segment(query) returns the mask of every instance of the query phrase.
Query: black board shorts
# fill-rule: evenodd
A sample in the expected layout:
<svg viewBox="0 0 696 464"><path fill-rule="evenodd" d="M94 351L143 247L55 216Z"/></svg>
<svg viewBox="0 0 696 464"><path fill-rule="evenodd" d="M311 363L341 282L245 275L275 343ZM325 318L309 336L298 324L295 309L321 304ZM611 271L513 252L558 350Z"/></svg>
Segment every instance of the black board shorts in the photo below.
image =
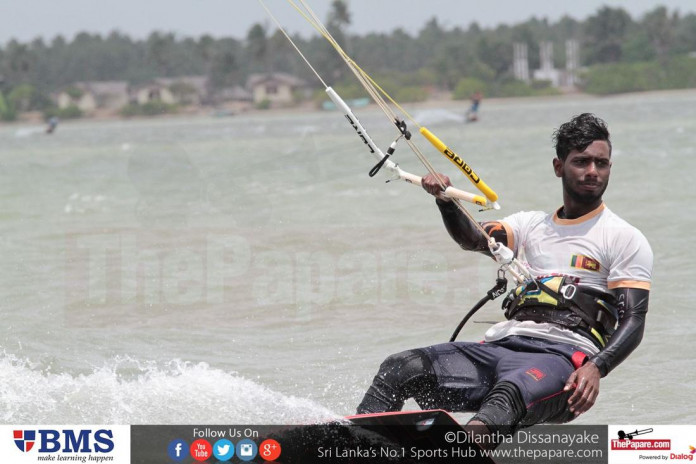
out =
<svg viewBox="0 0 696 464"><path fill-rule="evenodd" d="M519 388L527 408L527 413L521 425L530 425L541 422L569 422L575 415L568 410L567 399L573 391L563 392L565 383L573 371L581 365L588 355L573 345L520 336L512 336L493 342L455 342L439 344L419 349L430 361L439 386L428 394L434 406L455 412L473 412L479 409L484 398L495 384L502 381L511 382Z"/></svg>

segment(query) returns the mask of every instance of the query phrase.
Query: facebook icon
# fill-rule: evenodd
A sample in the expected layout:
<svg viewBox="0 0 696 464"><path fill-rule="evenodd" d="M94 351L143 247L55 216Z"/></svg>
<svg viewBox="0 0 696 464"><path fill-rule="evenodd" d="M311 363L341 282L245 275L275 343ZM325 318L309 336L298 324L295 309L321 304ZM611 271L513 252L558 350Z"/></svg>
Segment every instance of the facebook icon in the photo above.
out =
<svg viewBox="0 0 696 464"><path fill-rule="evenodd" d="M185 459L189 454L188 445L184 440L178 439L174 439L168 446L168 454L171 459L175 461L181 461Z"/></svg>

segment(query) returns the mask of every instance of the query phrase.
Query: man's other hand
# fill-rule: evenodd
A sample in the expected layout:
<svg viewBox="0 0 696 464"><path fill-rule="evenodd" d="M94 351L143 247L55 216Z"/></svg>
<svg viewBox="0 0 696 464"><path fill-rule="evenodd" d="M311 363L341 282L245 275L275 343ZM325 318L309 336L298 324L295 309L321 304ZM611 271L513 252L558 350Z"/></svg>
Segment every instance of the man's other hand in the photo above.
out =
<svg viewBox="0 0 696 464"><path fill-rule="evenodd" d="M599 385L601 376L599 370L595 364L591 362L587 362L571 374L564 388L564 391L574 390L568 401L570 411L577 416L589 410L594 404L599 393Z"/></svg>

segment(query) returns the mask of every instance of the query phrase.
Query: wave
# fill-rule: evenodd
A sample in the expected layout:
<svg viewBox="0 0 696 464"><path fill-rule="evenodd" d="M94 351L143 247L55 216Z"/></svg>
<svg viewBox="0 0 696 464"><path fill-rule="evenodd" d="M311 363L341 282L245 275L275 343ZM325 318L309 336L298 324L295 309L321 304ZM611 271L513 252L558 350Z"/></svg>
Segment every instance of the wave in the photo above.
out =
<svg viewBox="0 0 696 464"><path fill-rule="evenodd" d="M15 131L15 137L19 138L32 136L40 133L44 133L45 129L41 127L31 127L27 128L20 128Z"/></svg>
<svg viewBox="0 0 696 464"><path fill-rule="evenodd" d="M113 358L102 367L85 374L54 373L47 369L41 369L24 360L5 354L0 357L0 421L6 424L195 424L305 424L337 419L337 415L310 400L281 394L235 374L211 367L205 363L193 363L177 360L166 363L144 362L125 357Z"/></svg>
<svg viewBox="0 0 696 464"><path fill-rule="evenodd" d="M429 109L420 111L415 114L414 119L418 121L423 125L434 125L453 122L458 123L462 123L466 122L466 117L460 114L444 109Z"/></svg>

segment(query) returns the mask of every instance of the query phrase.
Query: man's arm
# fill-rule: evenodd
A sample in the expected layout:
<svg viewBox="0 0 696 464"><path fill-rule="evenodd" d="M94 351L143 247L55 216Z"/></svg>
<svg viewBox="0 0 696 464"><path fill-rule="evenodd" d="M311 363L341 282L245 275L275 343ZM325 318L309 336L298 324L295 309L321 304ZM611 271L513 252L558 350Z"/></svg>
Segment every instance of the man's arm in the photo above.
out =
<svg viewBox="0 0 696 464"><path fill-rule="evenodd" d="M470 220L451 200L443 195L442 185L435 176L429 174L422 178L422 187L437 198L436 202L442 216L446 229L453 240L466 250L481 252L492 257L489 249L487 239L475 223ZM488 234L504 245L508 243L505 229L496 222L488 222L481 224ZM450 178L439 173L439 178L446 187L451 186Z"/></svg>
<svg viewBox="0 0 696 464"><path fill-rule="evenodd" d="M629 356L632 351L640 344L644 331L646 315L648 310L649 290L634 288L617 288L612 291L618 303L619 317L619 325L609 342L600 352L588 359L586 363L574 372L566 382L565 391L575 389L568 401L571 411L578 415L587 411L593 406L599 392L599 381Z"/></svg>
<svg viewBox="0 0 696 464"><path fill-rule="evenodd" d="M589 360L597 366L603 378L624 360L641 342L644 331L646 315L648 310L649 290L634 288L617 288L612 291L618 303L619 317L619 324L618 328L611 338L607 346Z"/></svg>
<svg viewBox="0 0 696 464"><path fill-rule="evenodd" d="M438 198L436 201L441 214L446 228L449 234L455 242L459 244L464 250L481 252L491 256L486 238L467 216L462 213L452 201L445 201Z"/></svg>

